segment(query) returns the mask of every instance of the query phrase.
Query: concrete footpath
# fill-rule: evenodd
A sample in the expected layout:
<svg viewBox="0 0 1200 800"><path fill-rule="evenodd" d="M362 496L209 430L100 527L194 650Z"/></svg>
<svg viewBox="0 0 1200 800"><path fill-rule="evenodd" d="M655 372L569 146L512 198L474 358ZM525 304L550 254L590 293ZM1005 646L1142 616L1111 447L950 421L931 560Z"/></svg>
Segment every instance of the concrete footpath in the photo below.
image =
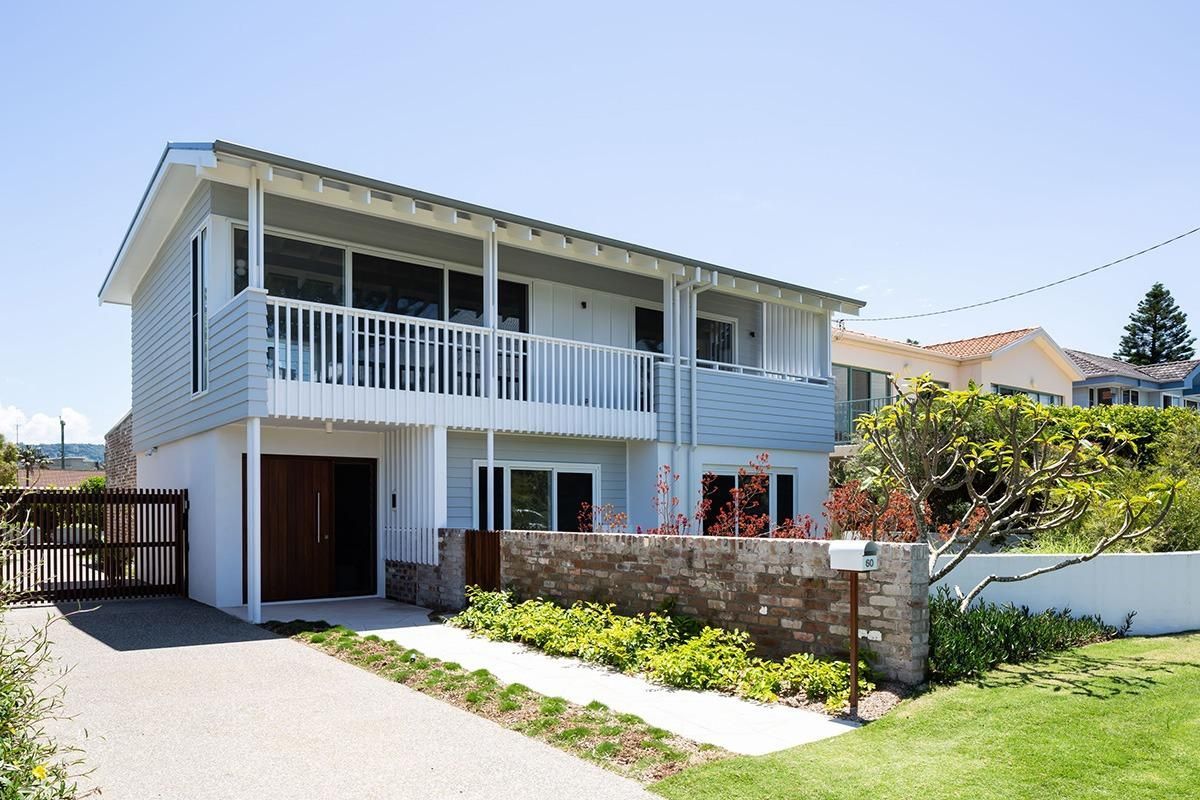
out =
<svg viewBox="0 0 1200 800"><path fill-rule="evenodd" d="M469 670L486 668L506 683L519 682L542 694L562 697L580 705L597 700L618 711L636 714L650 723L696 741L717 745L733 752L751 755L764 754L837 735L857 727L852 723L834 720L816 712L780 705L754 703L718 693L678 690L657 685L640 678L586 664L574 659L552 657L514 643L491 641L429 619L429 610L381 598L307 603L274 604L263 607L264 618L285 621L299 619L340 624L361 633L378 635L442 660L457 662ZM231 614L242 614L242 609L228 609Z"/></svg>
<svg viewBox="0 0 1200 800"><path fill-rule="evenodd" d="M70 670L63 678L67 718L52 723L49 730L58 739L81 748L87 766L93 769L83 787L99 786L106 800L182 800L308 798L363 800L367 798L585 798L621 800L652 797L636 783L471 714L388 681L298 643L279 638L211 608L183 600L105 602L96 610L53 623L51 637L59 666ZM35 624L57 609L42 607L9 611L7 626Z"/></svg>

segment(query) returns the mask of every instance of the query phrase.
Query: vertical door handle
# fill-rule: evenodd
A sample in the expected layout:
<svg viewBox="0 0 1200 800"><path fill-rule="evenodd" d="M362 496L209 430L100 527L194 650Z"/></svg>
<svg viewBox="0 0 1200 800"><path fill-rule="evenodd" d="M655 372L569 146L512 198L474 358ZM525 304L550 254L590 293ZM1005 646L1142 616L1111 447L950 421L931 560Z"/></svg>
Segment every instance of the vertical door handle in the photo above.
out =
<svg viewBox="0 0 1200 800"><path fill-rule="evenodd" d="M321 538L321 495L320 491L317 491L316 496L316 542L320 544Z"/></svg>

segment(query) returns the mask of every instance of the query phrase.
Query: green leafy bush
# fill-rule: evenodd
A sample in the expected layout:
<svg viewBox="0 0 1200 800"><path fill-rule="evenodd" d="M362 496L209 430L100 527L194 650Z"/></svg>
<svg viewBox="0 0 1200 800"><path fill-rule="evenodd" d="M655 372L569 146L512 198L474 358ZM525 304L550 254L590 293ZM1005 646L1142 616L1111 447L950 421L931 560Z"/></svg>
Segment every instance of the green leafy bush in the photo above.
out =
<svg viewBox="0 0 1200 800"><path fill-rule="evenodd" d="M624 672L644 674L651 680L678 688L721 691L768 703L793 695L824 703L833 710L843 707L849 695L849 663L822 660L807 654L791 656L779 662L752 656L753 645L747 633L704 626L691 618L663 613L620 615L608 604L576 603L566 608L540 598L516 603L511 592L487 592L474 587L468 589L469 606L450 623L495 640L523 642L552 654L575 657L588 662L606 665ZM860 663L860 689L865 693L873 690L865 663Z"/></svg>
<svg viewBox="0 0 1200 800"><path fill-rule="evenodd" d="M1037 660L1067 649L1124 636L1131 623L1132 613L1120 628L1105 624L1098 616L1073 617L1069 609L1032 612L1026 607L978 602L965 611L960 611L958 601L947 587L942 587L930 601L931 623L931 639L930 674L935 681L949 683L977 676L1001 664L1014 664Z"/></svg>
<svg viewBox="0 0 1200 800"><path fill-rule="evenodd" d="M102 475L91 476L80 482L77 487L78 490L87 492L94 491L102 491L106 489L106 477Z"/></svg>

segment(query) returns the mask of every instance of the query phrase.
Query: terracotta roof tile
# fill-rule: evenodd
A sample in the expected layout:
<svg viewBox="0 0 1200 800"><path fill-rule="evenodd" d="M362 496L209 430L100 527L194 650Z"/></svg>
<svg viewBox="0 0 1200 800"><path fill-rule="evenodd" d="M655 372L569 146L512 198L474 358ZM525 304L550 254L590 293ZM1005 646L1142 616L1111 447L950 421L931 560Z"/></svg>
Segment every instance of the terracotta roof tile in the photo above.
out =
<svg viewBox="0 0 1200 800"><path fill-rule="evenodd" d="M969 358L987 355L1034 332L1038 328L1021 329L991 334L965 339L933 344L922 346L926 349L960 358Z"/></svg>

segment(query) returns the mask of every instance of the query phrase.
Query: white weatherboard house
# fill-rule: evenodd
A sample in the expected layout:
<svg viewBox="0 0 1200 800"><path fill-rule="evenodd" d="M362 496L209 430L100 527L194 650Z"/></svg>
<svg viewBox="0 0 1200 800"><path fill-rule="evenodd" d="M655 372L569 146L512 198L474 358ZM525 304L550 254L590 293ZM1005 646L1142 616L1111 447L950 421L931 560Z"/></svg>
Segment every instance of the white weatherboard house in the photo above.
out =
<svg viewBox="0 0 1200 800"><path fill-rule="evenodd" d="M693 504L704 471L729 476L760 452L769 451L773 468L769 504L775 518L820 513L833 439L831 313L856 313L862 302L219 141L168 145L100 291L100 301L131 306L133 439L140 487L187 488L190 500L190 588L194 599L220 607L243 605L258 620L261 602L383 594L386 559L433 562L438 527L576 530L582 502L629 513L631 525L653 526L656 473L666 463L682 476L676 488L684 506Z"/></svg>

